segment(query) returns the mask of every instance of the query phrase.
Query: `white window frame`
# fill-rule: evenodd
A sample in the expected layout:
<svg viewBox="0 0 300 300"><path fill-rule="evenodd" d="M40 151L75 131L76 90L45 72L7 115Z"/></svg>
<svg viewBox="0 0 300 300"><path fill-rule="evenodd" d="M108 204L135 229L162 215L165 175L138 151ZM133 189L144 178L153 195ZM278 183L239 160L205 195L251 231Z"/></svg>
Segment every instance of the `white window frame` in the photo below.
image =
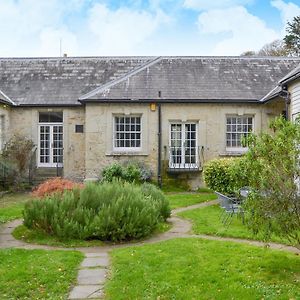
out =
<svg viewBox="0 0 300 300"><path fill-rule="evenodd" d="M188 121L185 122L181 121L170 121L169 124L169 150L170 148L169 167L171 169L199 169L199 162L198 131L199 131L198 126L198 122ZM196 137L195 142L195 163L186 163L185 160L185 150L186 134L185 125L187 124L194 124L195 126L195 133ZM174 125L181 125L181 164L177 163L172 163L171 160L171 139L172 125L176 124Z"/></svg>
<svg viewBox="0 0 300 300"><path fill-rule="evenodd" d="M38 124L38 167L50 167L48 168L55 167L63 167L63 162L59 163L53 162L53 156L54 158L53 152L54 148L53 145L54 141L53 130L54 126L58 126L62 127L63 140L64 138L63 122L52 123L42 122ZM50 138L49 142L50 144L49 151L49 155L50 161L46 163L44 162L40 162L41 152L41 144L40 146L41 140L40 138L41 134L41 127L44 126L49 126L49 132ZM64 152L62 147L62 149L63 153L62 158L64 157Z"/></svg>
<svg viewBox="0 0 300 300"><path fill-rule="evenodd" d="M140 114L113 114L113 136L112 143L113 143L112 147L114 152L140 152L142 149L142 115ZM134 131L134 133L139 133L140 135L140 146L138 147L119 147L115 146L116 142L116 133L117 135L116 126L116 120L117 116L119 118L125 117L123 118L132 118L132 117L136 118L140 118L140 131Z"/></svg>
<svg viewBox="0 0 300 300"><path fill-rule="evenodd" d="M252 118L252 134L254 131L254 119L255 121L254 115L248 114L241 115L233 114L227 114L225 117L225 142L226 152L237 152L242 153L248 151L248 147L237 147L239 146L233 147L227 146L227 132L228 134L227 127L227 118ZM239 133L245 133L236 131L237 135ZM246 133L249 134L250 132Z"/></svg>

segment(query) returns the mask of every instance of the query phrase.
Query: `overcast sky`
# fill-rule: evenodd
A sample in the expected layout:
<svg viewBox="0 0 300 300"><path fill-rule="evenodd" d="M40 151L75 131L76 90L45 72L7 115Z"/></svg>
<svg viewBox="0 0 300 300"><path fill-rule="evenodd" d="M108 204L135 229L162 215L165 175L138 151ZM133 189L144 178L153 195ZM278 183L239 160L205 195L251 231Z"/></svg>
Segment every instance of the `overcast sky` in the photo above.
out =
<svg viewBox="0 0 300 300"><path fill-rule="evenodd" d="M125 0L119 1L87 0L0 0L0 53L0 57L33 56L59 56L61 52L73 56L140 55L238 55L247 50L259 50L264 44L283 37L287 21L300 14L300 0L156 0Z"/></svg>

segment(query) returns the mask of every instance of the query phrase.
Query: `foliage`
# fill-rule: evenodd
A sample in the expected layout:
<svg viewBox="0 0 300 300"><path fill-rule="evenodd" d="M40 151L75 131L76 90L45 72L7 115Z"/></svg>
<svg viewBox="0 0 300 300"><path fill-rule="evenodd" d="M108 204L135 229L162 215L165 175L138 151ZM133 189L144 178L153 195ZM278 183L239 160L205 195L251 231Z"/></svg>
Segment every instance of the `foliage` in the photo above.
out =
<svg viewBox="0 0 300 300"><path fill-rule="evenodd" d="M266 44L258 51L257 55L260 56L286 56L288 53L284 43L283 40L277 39L270 43Z"/></svg>
<svg viewBox="0 0 300 300"><path fill-rule="evenodd" d="M34 149L34 144L32 140L24 136L19 134L14 134L8 141L5 145L2 154L3 157L9 161L10 161L16 164L19 176L22 176L26 170L28 166L28 164L33 147Z"/></svg>
<svg viewBox="0 0 300 300"><path fill-rule="evenodd" d="M143 164L138 162L128 162L123 165L119 164L120 163L115 163L103 169L102 174L102 181L111 182L116 179L121 180L128 182L132 182L139 183L148 181L151 179L152 175L151 171Z"/></svg>
<svg viewBox="0 0 300 300"><path fill-rule="evenodd" d="M289 55L294 56L300 56L300 16L295 16L292 22L288 22L287 25L286 31L286 35L284 38L284 43Z"/></svg>
<svg viewBox="0 0 300 300"><path fill-rule="evenodd" d="M47 180L36 187L32 193L32 196L41 198L50 195L54 193L58 193L62 194L65 190L72 190L75 188L81 188L84 186L81 184L79 184L69 180L58 177L54 178L52 178Z"/></svg>
<svg viewBox="0 0 300 300"><path fill-rule="evenodd" d="M242 299L248 300L253 299L300 299L299 279L300 261L298 257L291 253L229 242L213 241L191 238L187 239L175 239L155 244L113 250L111 254L112 258L112 268L110 278L105 286L105 293L106 299L120 300L129 299Z"/></svg>
<svg viewBox="0 0 300 300"><path fill-rule="evenodd" d="M248 186L248 175L247 166L244 158L229 158L224 159L215 159L210 161L205 165L204 170L204 179L206 184L209 188L213 190L224 194L231 195L237 193L239 189L245 186Z"/></svg>
<svg viewBox="0 0 300 300"><path fill-rule="evenodd" d="M170 216L171 212L168 199L165 196L162 191L157 188L157 187L153 185L148 183L144 183L141 188L142 188L142 192L145 197L151 201L155 201L160 211L160 216L162 217L162 221L168 220L166 219Z"/></svg>
<svg viewBox="0 0 300 300"><path fill-rule="evenodd" d="M3 188L3 189L8 190L14 190L15 180L18 175L18 171L16 165L12 162L8 161L8 159L2 156L1 158L0 156L0 181Z"/></svg>
<svg viewBox="0 0 300 300"><path fill-rule="evenodd" d="M299 120L294 123L285 120L281 117L274 119L270 126L274 133L263 133L258 136L252 135L249 140L249 149L245 161L248 167L249 184L253 190L246 202L245 207L247 211L247 225L256 233L263 232L267 241L272 233L281 237L289 239L292 243L296 243L300 248L300 196L299 192L300 172L300 127Z"/></svg>
<svg viewBox="0 0 300 300"><path fill-rule="evenodd" d="M286 36L282 39L276 40L263 46L259 51L251 51L253 50L243 52L240 56L300 56L300 16L296 16L292 21L287 23L286 32Z"/></svg>
<svg viewBox="0 0 300 300"><path fill-rule="evenodd" d="M55 194L49 196L42 201L36 200L28 202L25 206L24 215L24 225L31 229L40 229L50 234L63 238L96 239L112 241L117 241L142 238L148 235L154 231L159 222L163 221L169 216L167 203L164 197L154 187L144 186L138 186L133 184L114 181L111 183L105 182L99 185L95 184L90 184L86 186L81 190L66 191L63 196Z"/></svg>
<svg viewBox="0 0 300 300"><path fill-rule="evenodd" d="M28 229L25 225L21 225L16 227L12 233L13 237L19 240L21 240L27 243L45 245L51 246L55 246L67 248L84 247L92 247L103 246L104 242L97 240L90 240L68 239L62 239L56 236L50 235L46 233L42 230L32 229Z"/></svg>
<svg viewBox="0 0 300 300"><path fill-rule="evenodd" d="M288 55L288 52L285 46L285 44L283 40L277 39L279 40L275 40L270 43L266 44L258 51L246 51L241 54L241 56L254 56L252 57L259 56L284 56Z"/></svg>
<svg viewBox="0 0 300 300"><path fill-rule="evenodd" d="M70 288L75 283L79 265L83 258L83 254L77 251L53 251L35 250L13 249L0 249L0 288L2 300L20 299L24 300L33 299L37 300L40 299L46 300L61 299L67 299Z"/></svg>

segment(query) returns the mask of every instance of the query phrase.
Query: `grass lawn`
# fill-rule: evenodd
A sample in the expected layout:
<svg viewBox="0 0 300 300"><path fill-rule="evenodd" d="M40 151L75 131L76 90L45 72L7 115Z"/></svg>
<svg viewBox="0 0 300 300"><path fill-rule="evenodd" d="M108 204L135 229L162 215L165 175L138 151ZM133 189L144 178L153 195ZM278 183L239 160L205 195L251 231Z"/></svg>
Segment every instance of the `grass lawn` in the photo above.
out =
<svg viewBox="0 0 300 300"><path fill-rule="evenodd" d="M200 203L217 199L217 196L213 193L204 192L202 193L178 193L166 194L166 196L170 202L170 206L172 209L180 207L184 207Z"/></svg>
<svg viewBox="0 0 300 300"><path fill-rule="evenodd" d="M192 239L176 239L157 244L113 250L112 255L112 270L111 277L104 288L108 299L225 299L300 299L300 258L296 255L284 252L227 242L212 241L190 238Z"/></svg>
<svg viewBox="0 0 300 300"><path fill-rule="evenodd" d="M1 300L10 299L66 299L71 285L75 282L77 274L77 269L84 256L80 252L70 251L54 251L34 250L12 249L0 250L0 282Z"/></svg>
<svg viewBox="0 0 300 300"><path fill-rule="evenodd" d="M60 239L57 237L49 235L42 231L38 230L32 230L23 225L21 225L14 230L12 234L16 239L24 241L28 243L39 244L43 245L56 246L64 247L69 248L79 247L83 247L102 246L111 244L98 240L87 240L65 239ZM171 223L160 223L157 227L153 234L154 235L168 231L171 227ZM134 240L130 242L135 242Z"/></svg>
<svg viewBox="0 0 300 300"><path fill-rule="evenodd" d="M3 223L19 218L22 218L22 212L24 205L24 203L30 199L31 199L31 196L27 193L14 193L12 194L7 194L0 198L0 226L2 222Z"/></svg>
<svg viewBox="0 0 300 300"><path fill-rule="evenodd" d="M234 216L231 224L225 227L220 218L222 210L218 205L214 205L207 207L193 210L180 213L178 215L191 220L193 223L193 232L197 234L204 234L221 236L226 237L231 237L248 239L259 240L263 240L263 235L254 235L246 226L242 224L242 220ZM277 237L273 236L271 241L289 244L288 240L283 240Z"/></svg>

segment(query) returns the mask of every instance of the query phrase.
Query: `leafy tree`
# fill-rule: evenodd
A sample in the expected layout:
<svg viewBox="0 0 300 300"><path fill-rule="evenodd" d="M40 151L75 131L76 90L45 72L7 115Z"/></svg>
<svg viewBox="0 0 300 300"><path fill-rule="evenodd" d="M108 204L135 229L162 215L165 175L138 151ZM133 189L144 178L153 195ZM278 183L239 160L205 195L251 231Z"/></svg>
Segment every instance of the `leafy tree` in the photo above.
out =
<svg viewBox="0 0 300 300"><path fill-rule="evenodd" d="M259 51L254 51L250 50L242 53L241 56L300 56L300 16L296 16L292 21L287 23L286 34L283 39L276 40L263 46Z"/></svg>
<svg viewBox="0 0 300 300"><path fill-rule="evenodd" d="M257 52L250 50L244 52L239 56L247 56L245 57L257 56Z"/></svg>
<svg viewBox="0 0 300 300"><path fill-rule="evenodd" d="M253 189L245 204L247 225L256 233L261 232L265 235L267 241L273 233L287 239L300 249L300 188L299 184L300 180L300 124L299 120L294 123L287 121L280 116L269 125L273 133L263 133L258 136L252 135L249 139L249 150L245 157L247 165L246 169L248 173L250 186Z"/></svg>
<svg viewBox="0 0 300 300"><path fill-rule="evenodd" d="M287 33L285 37L284 38L284 43L289 55L294 56L300 56L300 16L296 16L298 17L294 17L293 21L287 23L287 27L286 31Z"/></svg>

